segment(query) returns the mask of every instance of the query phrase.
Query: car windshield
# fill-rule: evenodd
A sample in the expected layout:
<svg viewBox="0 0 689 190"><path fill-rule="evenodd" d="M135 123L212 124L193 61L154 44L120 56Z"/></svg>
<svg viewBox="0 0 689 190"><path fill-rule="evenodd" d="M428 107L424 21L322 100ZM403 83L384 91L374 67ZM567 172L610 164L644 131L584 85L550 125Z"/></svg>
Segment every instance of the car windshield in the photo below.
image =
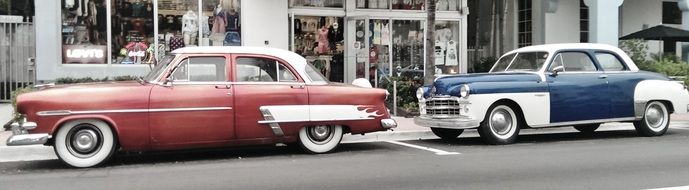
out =
<svg viewBox="0 0 689 190"><path fill-rule="evenodd" d="M520 71L530 71L528 72L538 71L544 63L548 56L548 52L523 52L519 53L511 54L501 57L496 63L496 64L490 72L497 72Z"/></svg>
<svg viewBox="0 0 689 190"><path fill-rule="evenodd" d="M160 62L158 62L156 66L144 77L144 80L150 82L156 79L159 75L163 73L165 69L171 63L175 56L173 55L167 55L162 58Z"/></svg>

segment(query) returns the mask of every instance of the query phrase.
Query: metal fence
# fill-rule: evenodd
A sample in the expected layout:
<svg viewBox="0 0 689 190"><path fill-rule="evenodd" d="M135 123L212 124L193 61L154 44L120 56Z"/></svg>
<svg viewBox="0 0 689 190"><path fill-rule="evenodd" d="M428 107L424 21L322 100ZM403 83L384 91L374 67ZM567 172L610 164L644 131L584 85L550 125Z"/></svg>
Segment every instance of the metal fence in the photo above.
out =
<svg viewBox="0 0 689 190"><path fill-rule="evenodd" d="M11 101L12 92L22 87L34 85L36 81L35 70L35 32L34 24L28 22L0 20L0 102L7 102Z"/></svg>

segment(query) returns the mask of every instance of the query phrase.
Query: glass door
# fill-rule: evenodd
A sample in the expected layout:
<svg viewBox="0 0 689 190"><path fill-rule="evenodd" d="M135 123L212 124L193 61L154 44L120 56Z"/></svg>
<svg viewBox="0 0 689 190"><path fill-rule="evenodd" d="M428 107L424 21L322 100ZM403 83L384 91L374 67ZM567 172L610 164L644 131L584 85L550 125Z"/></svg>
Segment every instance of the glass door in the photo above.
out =
<svg viewBox="0 0 689 190"><path fill-rule="evenodd" d="M347 78L347 82L350 82L358 78L365 78L370 80L369 73L370 64L369 59L369 51L370 43L368 39L370 35L369 30L369 21L368 17L347 17L347 38L348 36L347 45L347 58L346 62Z"/></svg>

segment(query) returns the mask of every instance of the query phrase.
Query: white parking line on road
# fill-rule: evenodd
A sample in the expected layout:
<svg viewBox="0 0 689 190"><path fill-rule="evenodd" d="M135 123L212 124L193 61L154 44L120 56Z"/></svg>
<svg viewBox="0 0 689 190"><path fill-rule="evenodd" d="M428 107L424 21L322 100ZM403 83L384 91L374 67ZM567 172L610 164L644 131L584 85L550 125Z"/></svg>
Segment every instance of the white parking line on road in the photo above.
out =
<svg viewBox="0 0 689 190"><path fill-rule="evenodd" d="M386 142L403 146L419 149L433 152L437 155L457 155L462 153L456 152L449 152L437 149L426 147L411 144L395 141L383 141Z"/></svg>
<svg viewBox="0 0 689 190"><path fill-rule="evenodd" d="M650 189L646 189L649 190L685 190L689 189L689 186L678 186L676 187L668 187L662 188Z"/></svg>

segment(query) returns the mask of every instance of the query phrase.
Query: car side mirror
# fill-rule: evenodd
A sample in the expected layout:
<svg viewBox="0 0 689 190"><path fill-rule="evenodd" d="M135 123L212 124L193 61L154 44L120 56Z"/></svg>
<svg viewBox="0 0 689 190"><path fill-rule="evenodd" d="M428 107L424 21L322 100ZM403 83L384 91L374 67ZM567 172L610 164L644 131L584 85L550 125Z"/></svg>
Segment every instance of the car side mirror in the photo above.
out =
<svg viewBox="0 0 689 190"><path fill-rule="evenodd" d="M557 76L559 72L563 72L564 70L564 66L555 66L557 67L553 68L551 72L552 72L551 76Z"/></svg>
<svg viewBox="0 0 689 190"><path fill-rule="evenodd" d="M172 75L167 77L165 82L163 84L164 87L172 87L173 85L174 78Z"/></svg>

